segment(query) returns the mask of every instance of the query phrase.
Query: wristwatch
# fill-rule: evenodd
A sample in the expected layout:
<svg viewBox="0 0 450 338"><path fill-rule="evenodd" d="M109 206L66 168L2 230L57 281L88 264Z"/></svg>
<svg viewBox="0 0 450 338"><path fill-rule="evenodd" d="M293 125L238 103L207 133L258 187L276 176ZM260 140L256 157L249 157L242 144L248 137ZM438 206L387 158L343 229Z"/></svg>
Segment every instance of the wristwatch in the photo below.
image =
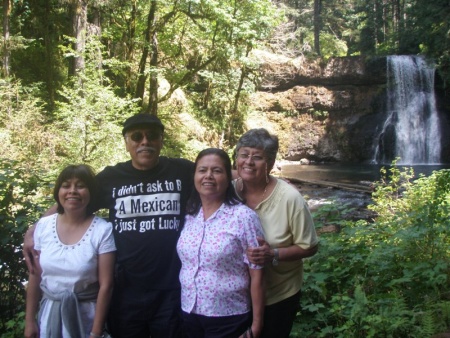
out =
<svg viewBox="0 0 450 338"><path fill-rule="evenodd" d="M272 264L273 266L277 266L279 263L279 250L275 248L274 250L273 248L274 255L274 259L273 257Z"/></svg>

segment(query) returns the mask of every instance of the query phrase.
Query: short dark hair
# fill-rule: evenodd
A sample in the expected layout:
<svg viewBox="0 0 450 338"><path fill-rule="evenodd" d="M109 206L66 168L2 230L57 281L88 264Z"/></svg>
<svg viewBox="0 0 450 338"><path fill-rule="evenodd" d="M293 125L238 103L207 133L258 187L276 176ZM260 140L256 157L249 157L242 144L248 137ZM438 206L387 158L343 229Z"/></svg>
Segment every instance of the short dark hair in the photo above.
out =
<svg viewBox="0 0 450 338"><path fill-rule="evenodd" d="M256 129L251 129L242 135L238 141L235 150L236 155L241 147L246 147L263 149L265 155L270 163L274 163L276 159L277 154L279 147L279 142L277 136L269 133L266 129L262 128L254 128Z"/></svg>
<svg viewBox="0 0 450 338"><path fill-rule="evenodd" d="M98 184L95 175L94 170L90 166L83 164L79 165L69 165L63 169L56 180L55 185L53 191L53 196L57 204L57 211L60 215L64 213L64 209L59 199L59 191L61 187L64 182L73 178L77 178L86 184L90 194L90 200L87 206L87 215L89 215L96 211L95 202L97 201L99 193Z"/></svg>
<svg viewBox="0 0 450 338"><path fill-rule="evenodd" d="M208 148L199 152L196 158L195 163L194 174L196 170L199 160L205 156L210 155L215 155L219 157L222 161L224 165L227 177L228 185L225 195L224 203L228 205L236 205L242 203L235 191L234 187L232 183L232 168L231 161L228 155L224 150L217 148ZM196 189L193 189L190 197L187 203L186 209L186 213L190 215L196 215L200 211L201 203L200 195Z"/></svg>

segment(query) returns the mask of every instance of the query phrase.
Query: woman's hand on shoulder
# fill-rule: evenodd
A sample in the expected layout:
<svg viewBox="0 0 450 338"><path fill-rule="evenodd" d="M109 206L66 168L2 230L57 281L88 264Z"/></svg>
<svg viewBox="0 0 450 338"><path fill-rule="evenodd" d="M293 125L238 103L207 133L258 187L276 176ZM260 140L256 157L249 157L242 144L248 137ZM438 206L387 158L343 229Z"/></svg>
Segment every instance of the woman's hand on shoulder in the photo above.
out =
<svg viewBox="0 0 450 338"><path fill-rule="evenodd" d="M268 261L272 261L273 255L271 255L271 249L268 243L262 238L258 238L258 242L259 246L257 247L249 247L247 250L247 256L249 260L252 264L263 265Z"/></svg>

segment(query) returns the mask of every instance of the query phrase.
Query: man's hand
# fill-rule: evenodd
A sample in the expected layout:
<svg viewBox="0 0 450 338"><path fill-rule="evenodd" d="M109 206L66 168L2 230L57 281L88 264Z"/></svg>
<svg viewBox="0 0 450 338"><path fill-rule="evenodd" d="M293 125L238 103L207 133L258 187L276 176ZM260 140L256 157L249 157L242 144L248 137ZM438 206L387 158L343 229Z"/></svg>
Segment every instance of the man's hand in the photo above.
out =
<svg viewBox="0 0 450 338"><path fill-rule="evenodd" d="M23 254L29 273L34 274L36 266L36 261L34 260L38 258L38 253L34 248L34 241L33 236L35 228L35 224L29 228L25 234L24 238L23 249Z"/></svg>
<svg viewBox="0 0 450 338"><path fill-rule="evenodd" d="M36 266L36 259L38 259L38 252L34 248L34 237L33 239L35 229L37 224L33 224L26 232L24 237L23 250L23 254L29 273L34 274ZM43 216L48 216L57 212L57 205L55 204L46 211Z"/></svg>

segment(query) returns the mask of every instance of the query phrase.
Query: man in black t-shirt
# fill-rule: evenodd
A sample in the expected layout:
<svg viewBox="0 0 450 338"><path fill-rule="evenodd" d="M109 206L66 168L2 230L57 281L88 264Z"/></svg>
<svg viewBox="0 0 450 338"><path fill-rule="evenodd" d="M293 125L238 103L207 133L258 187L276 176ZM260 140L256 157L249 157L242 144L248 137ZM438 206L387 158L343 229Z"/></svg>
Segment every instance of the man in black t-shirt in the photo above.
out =
<svg viewBox="0 0 450 338"><path fill-rule="evenodd" d="M131 160L105 169L97 175L102 197L98 207L109 209L109 219L113 225L117 251L117 272L116 285L113 297L109 325L113 337L176 337L179 333L180 289L178 276L180 268L180 263L176 251L176 244L183 224L185 205L193 186L193 163L183 159L176 159L160 156L163 140L164 127L157 117L147 114L139 114L130 118L124 123L123 134L127 150L131 156Z"/></svg>
<svg viewBox="0 0 450 338"><path fill-rule="evenodd" d="M116 278L108 325L111 335L115 338L162 338L181 337L180 310L180 288L178 276L180 268L180 263L176 251L176 245L184 220L185 205L193 187L194 164L190 161L159 156L163 143L164 126L157 117L149 114L137 114L126 120L122 130L126 148L132 160L107 167L97 175L101 193L98 203L98 208L107 208L109 212L109 220L112 224L117 250ZM33 253L32 234L33 229L27 232L24 244L24 253L29 271L33 271ZM46 214L56 212L51 209Z"/></svg>

